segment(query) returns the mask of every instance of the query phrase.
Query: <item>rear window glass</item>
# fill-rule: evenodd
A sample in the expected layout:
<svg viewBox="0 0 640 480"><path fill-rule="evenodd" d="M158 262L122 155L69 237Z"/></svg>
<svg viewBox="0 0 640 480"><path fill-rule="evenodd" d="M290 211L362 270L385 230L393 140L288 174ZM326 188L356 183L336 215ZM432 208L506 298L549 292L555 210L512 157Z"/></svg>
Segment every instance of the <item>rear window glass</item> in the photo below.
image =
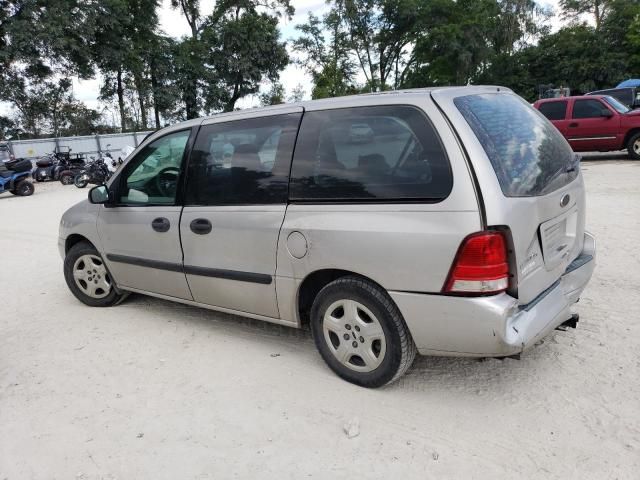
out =
<svg viewBox="0 0 640 480"><path fill-rule="evenodd" d="M550 102L541 103L538 108L541 113L550 120L564 120L566 115L567 105L567 101L556 101Z"/></svg>
<svg viewBox="0 0 640 480"><path fill-rule="evenodd" d="M447 197L451 190L453 181L448 159L434 128L422 112L412 106L382 106L339 109L304 113L292 167L290 198L296 200L363 201L379 199L392 200L439 201Z"/></svg>
<svg viewBox="0 0 640 480"><path fill-rule="evenodd" d="M542 195L560 188L573 180L577 174L576 170L569 168L573 164L574 155L569 145L556 128L544 117L517 96L506 94L478 94L455 98L454 103L472 129L486 153L498 178L502 190L505 196L513 197Z"/></svg>

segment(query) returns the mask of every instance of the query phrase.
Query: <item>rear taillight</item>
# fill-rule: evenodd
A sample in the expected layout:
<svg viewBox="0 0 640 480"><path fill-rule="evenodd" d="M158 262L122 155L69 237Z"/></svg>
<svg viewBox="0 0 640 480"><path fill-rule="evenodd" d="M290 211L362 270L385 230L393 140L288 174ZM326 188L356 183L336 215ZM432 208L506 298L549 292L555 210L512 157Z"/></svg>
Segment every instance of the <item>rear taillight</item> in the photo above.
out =
<svg viewBox="0 0 640 480"><path fill-rule="evenodd" d="M509 284L509 268L505 238L500 232L486 231L469 235L461 244L443 290L443 293L467 295L482 295L493 294L505 291Z"/></svg>

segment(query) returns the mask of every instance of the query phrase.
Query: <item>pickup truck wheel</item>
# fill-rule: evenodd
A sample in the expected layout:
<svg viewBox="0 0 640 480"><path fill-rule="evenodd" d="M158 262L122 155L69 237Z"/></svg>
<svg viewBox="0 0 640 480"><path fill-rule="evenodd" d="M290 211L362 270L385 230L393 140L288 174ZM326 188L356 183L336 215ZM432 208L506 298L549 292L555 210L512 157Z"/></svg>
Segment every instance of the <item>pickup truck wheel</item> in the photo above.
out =
<svg viewBox="0 0 640 480"><path fill-rule="evenodd" d="M640 132L633 135L629 140L627 144L627 148L630 158L636 160L640 160Z"/></svg>
<svg viewBox="0 0 640 480"><path fill-rule="evenodd" d="M374 388L393 382L402 376L411 365L416 355L416 347L399 310L383 289L368 280L353 276L347 276L331 282L318 293L311 310L311 330L316 346L327 365L340 377L359 386Z"/></svg>
<svg viewBox="0 0 640 480"><path fill-rule="evenodd" d="M117 292L110 274L97 250L90 244L86 242L80 242L71 247L64 260L64 276L68 287L76 298L86 305L96 307L105 307L117 304L123 296Z"/></svg>

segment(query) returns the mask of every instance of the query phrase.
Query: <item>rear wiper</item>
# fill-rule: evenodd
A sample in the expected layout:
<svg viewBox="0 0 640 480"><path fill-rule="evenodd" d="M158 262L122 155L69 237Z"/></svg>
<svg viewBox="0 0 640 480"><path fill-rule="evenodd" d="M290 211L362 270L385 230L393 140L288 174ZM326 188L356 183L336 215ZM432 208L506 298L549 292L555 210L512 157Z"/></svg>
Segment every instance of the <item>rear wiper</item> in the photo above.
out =
<svg viewBox="0 0 640 480"><path fill-rule="evenodd" d="M576 166L580 164L581 156L577 154L574 154L574 158L573 159L566 168L565 173L569 173L573 172L577 170Z"/></svg>

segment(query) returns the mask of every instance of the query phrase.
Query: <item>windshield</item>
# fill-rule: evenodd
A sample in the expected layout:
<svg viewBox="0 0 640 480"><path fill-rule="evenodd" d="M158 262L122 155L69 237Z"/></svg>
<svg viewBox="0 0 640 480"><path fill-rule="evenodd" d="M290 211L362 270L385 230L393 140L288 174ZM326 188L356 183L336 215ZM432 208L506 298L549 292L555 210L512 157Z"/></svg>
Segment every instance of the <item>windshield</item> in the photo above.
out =
<svg viewBox="0 0 640 480"><path fill-rule="evenodd" d="M577 177L577 170L574 166L574 155L569 145L560 132L541 114L516 95L491 93L465 96L454 99L454 103L472 129L486 153L495 171L504 195L510 197L518 197L542 195L562 187Z"/></svg>
<svg viewBox="0 0 640 480"><path fill-rule="evenodd" d="M623 114L628 112L632 109L629 108L613 97L609 96L602 96L603 100L609 104L612 107L619 113Z"/></svg>

